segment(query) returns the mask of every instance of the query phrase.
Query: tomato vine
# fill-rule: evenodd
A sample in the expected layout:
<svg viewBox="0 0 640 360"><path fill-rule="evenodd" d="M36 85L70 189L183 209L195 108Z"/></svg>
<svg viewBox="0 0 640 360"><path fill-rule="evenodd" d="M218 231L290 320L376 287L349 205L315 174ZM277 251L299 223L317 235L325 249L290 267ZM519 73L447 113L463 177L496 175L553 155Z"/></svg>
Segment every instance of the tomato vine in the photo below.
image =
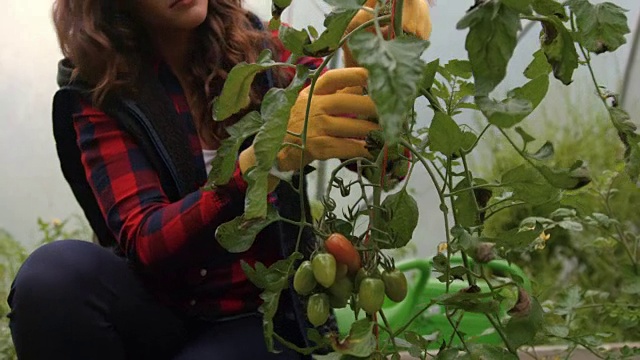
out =
<svg viewBox="0 0 640 360"><path fill-rule="evenodd" d="M233 172L234 156L243 141L253 135L257 164L245 174L249 187L243 215L219 227L215 237L228 251L241 252L250 247L257 233L273 222L283 221L300 226L295 252L271 266L242 264L250 280L264 291L262 295L266 345L273 350L273 338L305 354L326 345L334 352L317 358L398 358L401 350L425 359L428 353L440 360L479 355L494 359L515 359L519 348L550 332L543 327L543 309L520 276L511 276L506 282L490 274L490 262L544 247L550 223L533 220L496 236L486 235L483 225L487 219L512 206L547 203L567 193L591 184L587 166L577 158L570 168L551 167L547 162L554 154L550 141L532 152L527 146L535 140L520 125L546 97L552 77L569 86L578 67L586 66L624 146L627 175L636 182L640 174L640 137L625 111L617 106L617 95L601 89L591 65L591 54L615 51L626 42L624 36L629 33L625 10L610 2L595 5L586 0L476 0L457 23L457 30L467 31L466 47L468 59L452 60L442 65L438 59L427 63L422 58L430 43L402 31L403 0L379 1L374 8L367 8L374 18L346 33L347 26L358 10L363 9L364 0L326 0L333 8L324 23L326 29L320 34L312 27L297 29L280 24L279 15L291 4L291 0L273 0L273 16L269 27L278 29L283 45L294 54L286 63L274 62L266 49L254 64L240 63L232 69L214 106L215 120L223 120L248 105L250 85L257 74L273 67L296 67L296 76L288 87L268 90L260 110L248 114L227 130L231 136L223 141L209 178L209 187L227 183ZM295 146L304 152L313 90L327 65L346 44L359 65L368 70L367 94L374 100L382 130L370 133L366 141L375 160L360 158L344 161L332 170L323 204L323 214L317 222L305 217L303 191L299 191L303 219L298 221L282 218L267 201L267 174L282 146ZM444 294L430 299L403 324L394 328L383 310L385 295L393 301L402 302L407 292L407 279L397 269L387 250L405 247L412 239L419 219L418 205L406 188L416 166L424 168L438 195L438 208L444 218L445 238L431 262L445 288ZM280 295L293 278L294 290L306 299L308 316L315 328L329 318L329 308L351 310L357 319L346 336L308 332L318 347L300 349L273 332L273 321ZM503 173L500 179L489 181L474 176L470 168L471 155L488 129L496 129L526 162ZM509 91L504 99L494 99L493 92L504 79L524 20L540 23L540 47L524 72L526 83ZM442 306L451 331L449 336L426 338L407 330L411 323L434 305ZM465 314L483 314L502 340L504 346L476 343L460 329ZM283 143L289 112L300 90L309 82L310 91L303 130L294 136L300 138L300 144ZM459 124L455 119L464 109L482 114L487 124L478 132ZM434 116L428 127L419 127L415 119L415 101L424 96ZM303 259L300 246L304 227L312 227L317 240L316 249L309 259ZM339 189L342 198L357 190L361 196L339 216L332 189ZM325 57L318 69L292 65L302 55ZM346 184L338 173L354 166L357 179ZM638 256L627 249L630 261L638 275ZM466 280L466 287L454 291L452 285L455 280ZM390 24L391 36L385 37L380 27ZM358 224L365 220L366 230L358 232ZM570 222L556 222L552 226L571 226ZM304 186L303 177L298 178L297 190ZM460 265L453 263L454 255L463 259Z"/></svg>

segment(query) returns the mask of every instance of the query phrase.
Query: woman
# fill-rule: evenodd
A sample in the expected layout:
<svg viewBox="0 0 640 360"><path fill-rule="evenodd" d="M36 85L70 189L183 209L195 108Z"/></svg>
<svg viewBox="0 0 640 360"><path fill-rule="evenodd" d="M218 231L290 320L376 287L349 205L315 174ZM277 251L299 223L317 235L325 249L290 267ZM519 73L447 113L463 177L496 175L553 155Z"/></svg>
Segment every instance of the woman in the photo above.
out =
<svg viewBox="0 0 640 360"><path fill-rule="evenodd" d="M252 88L251 104L240 114L225 122L213 122L210 103L219 93L227 73L237 62L253 61L266 46L285 59L289 53L235 0L56 0L53 19L65 60L59 64L58 82L61 87L54 99L54 131L62 170L102 246L83 241L63 240L41 247L28 258L17 275L9 297L11 329L19 359L297 359L303 356L279 346L280 354L266 352L260 314L260 291L246 278L239 261L271 263L291 253L291 229L277 223L263 230L248 252L231 254L220 247L214 238L216 227L242 213L247 184L242 176L256 163L251 143L243 144L230 183L208 191L200 188L206 181L211 158L226 135L225 128L250 110L257 109L262 95L273 85L284 86L291 80L291 72L275 71L259 76ZM364 68L329 70L319 80L316 95L324 99L314 104L304 164L317 159L370 157L361 139L378 126L373 122L337 116L345 113L369 117L375 116L375 105L361 92L368 76ZM282 148L269 178L272 203L293 218L300 216L298 198L280 178L300 167L302 154L294 147ZM289 291L284 291L275 320L276 332L299 346L308 346L300 300ZM302 91L291 112L288 130L300 132L309 88ZM312 68L319 59L302 58ZM424 30L426 25L406 16ZM305 243L314 241L307 233Z"/></svg>

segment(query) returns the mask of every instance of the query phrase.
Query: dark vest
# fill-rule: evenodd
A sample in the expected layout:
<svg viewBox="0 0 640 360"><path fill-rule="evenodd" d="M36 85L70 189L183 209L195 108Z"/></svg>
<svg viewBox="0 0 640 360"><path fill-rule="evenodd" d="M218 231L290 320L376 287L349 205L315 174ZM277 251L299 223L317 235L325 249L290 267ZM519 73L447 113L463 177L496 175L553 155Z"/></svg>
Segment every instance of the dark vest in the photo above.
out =
<svg viewBox="0 0 640 360"><path fill-rule="evenodd" d="M158 174L164 191L171 201L177 201L200 187L199 181L202 175L194 165L190 149L184 145L189 143L187 136L180 127L176 126L178 116L172 103L156 77L149 76L145 83L145 87L136 95L128 98L114 97L108 100L101 110L114 119L134 140L142 150ZM62 59L58 66L58 84L60 88L53 97L53 128L58 156L63 174L102 246L111 247L117 244L101 213L93 193L86 179L80 156L72 115L80 110L80 99L90 101L90 85L79 80L70 81L72 66L67 59ZM282 182L275 191L280 200L278 209L282 215L292 219L300 219L300 207L299 196L289 184ZM267 84L265 88L273 87L268 76L264 75L256 79ZM241 151L251 144L252 139L248 139L241 147ZM307 219L310 219L309 203L305 201ZM291 183L297 184L299 179L295 176ZM302 190L306 192L306 185Z"/></svg>

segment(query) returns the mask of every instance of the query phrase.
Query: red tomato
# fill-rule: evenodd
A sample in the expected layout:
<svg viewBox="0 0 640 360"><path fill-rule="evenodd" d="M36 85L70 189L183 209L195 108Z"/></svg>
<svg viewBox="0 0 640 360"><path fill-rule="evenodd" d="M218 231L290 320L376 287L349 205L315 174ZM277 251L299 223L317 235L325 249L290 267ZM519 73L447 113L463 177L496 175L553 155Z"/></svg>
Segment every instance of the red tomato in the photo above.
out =
<svg viewBox="0 0 640 360"><path fill-rule="evenodd" d="M325 247L328 253L331 253L335 258L337 262L347 265L348 271L351 275L356 272L361 268L361 260L360 255L351 242L343 235L339 233L332 233L325 241Z"/></svg>

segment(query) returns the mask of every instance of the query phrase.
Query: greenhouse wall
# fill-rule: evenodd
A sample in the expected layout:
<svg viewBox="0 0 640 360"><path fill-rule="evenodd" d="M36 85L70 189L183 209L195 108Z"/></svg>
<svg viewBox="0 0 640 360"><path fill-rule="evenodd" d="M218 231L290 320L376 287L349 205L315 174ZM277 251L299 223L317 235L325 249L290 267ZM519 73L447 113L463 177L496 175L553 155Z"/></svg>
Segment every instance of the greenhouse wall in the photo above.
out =
<svg viewBox="0 0 640 360"><path fill-rule="evenodd" d="M57 87L55 82L56 66L60 56L50 16L51 0L7 1L0 17L0 75L3 80L0 84L0 115L4 125L0 133L0 163L3 169L0 178L0 227L6 229L27 246L33 245L38 237L36 219L40 217L47 220L82 214L60 172L51 130L51 98ZM442 62L465 57L464 43L466 32L455 30L455 24L472 2L440 0L432 10L434 30L430 47L424 55L425 60L440 58ZM557 84L551 89L559 95L550 97L524 126L535 126L535 116L558 107L566 107L566 103L576 104L587 99L593 103L594 90L585 79L587 74L582 68L575 80L585 84L569 89ZM614 55L608 54L597 56L594 61L600 82L617 91L621 88L631 46L627 45ZM329 7L320 0L293 0L293 6L283 14L285 21L295 26L312 25L322 30L323 13L329 12ZM438 213L420 217L419 234L424 234L424 241L418 241L420 253L426 254L434 252L434 245L443 239L442 220ZM509 70L513 74L519 74L530 61L530 55L537 44L538 29L534 29L523 38ZM425 174L417 172L409 186L417 198L422 213L434 210L435 195L431 188L420 185L429 183ZM634 80L626 98L635 119L640 110L640 66L635 66L630 74ZM616 3L627 9L632 31L636 31L640 9L638 0L616 0ZM246 5L266 19L269 15L270 0L249 0ZM500 87L499 92L521 85L524 78L520 76L509 76ZM427 125L431 113L425 109L426 103L418 104L420 122ZM318 193L312 176L312 196ZM464 120L472 125L474 118L468 115ZM632 41L631 34L626 40ZM336 163L329 162L328 167Z"/></svg>

